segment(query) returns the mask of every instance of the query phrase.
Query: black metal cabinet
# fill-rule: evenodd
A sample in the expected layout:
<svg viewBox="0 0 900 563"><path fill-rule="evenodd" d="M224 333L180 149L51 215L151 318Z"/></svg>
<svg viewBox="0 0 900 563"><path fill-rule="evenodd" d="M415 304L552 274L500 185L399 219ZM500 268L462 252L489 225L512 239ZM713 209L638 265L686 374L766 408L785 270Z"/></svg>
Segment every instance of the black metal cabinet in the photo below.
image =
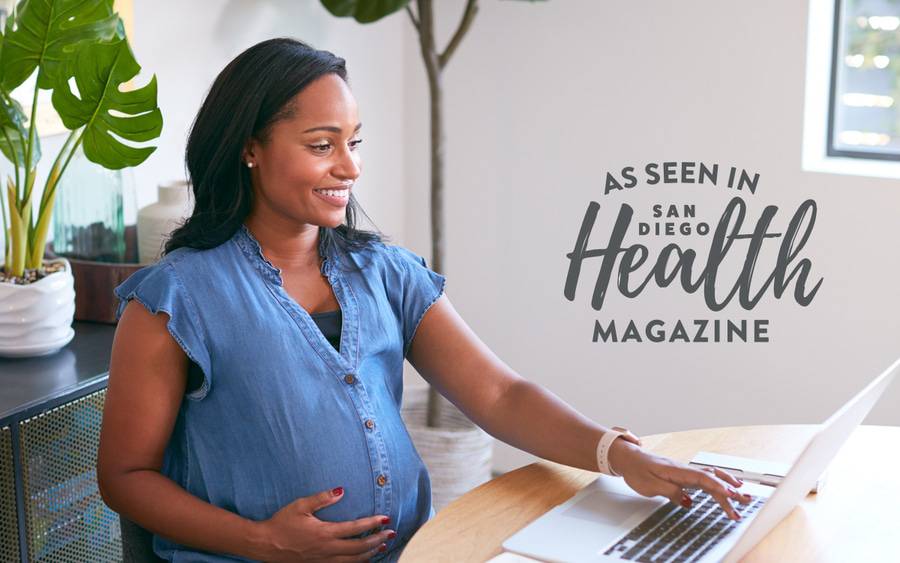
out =
<svg viewBox="0 0 900 563"><path fill-rule="evenodd" d="M103 504L96 483L96 460L112 343L115 325L75 322L75 338L66 347L50 356L18 359L0 358L0 561L100 562L123 560L118 515Z"/></svg>

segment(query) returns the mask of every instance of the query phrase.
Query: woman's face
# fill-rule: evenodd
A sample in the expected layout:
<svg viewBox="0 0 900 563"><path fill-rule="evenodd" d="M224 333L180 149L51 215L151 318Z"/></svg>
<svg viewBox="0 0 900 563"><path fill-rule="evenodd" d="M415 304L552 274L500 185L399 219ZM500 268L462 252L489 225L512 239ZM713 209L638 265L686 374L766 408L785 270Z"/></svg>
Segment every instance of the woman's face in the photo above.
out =
<svg viewBox="0 0 900 563"><path fill-rule="evenodd" d="M254 139L248 143L243 159L254 164L250 169L254 192L255 212L274 219L280 217L299 224L335 227L342 223L352 185L361 173L360 157L357 147L360 143L357 104L345 82L338 75L328 74L315 80L293 98L294 116L277 121L270 129L269 138L263 143ZM332 188L326 194L324 188Z"/></svg>

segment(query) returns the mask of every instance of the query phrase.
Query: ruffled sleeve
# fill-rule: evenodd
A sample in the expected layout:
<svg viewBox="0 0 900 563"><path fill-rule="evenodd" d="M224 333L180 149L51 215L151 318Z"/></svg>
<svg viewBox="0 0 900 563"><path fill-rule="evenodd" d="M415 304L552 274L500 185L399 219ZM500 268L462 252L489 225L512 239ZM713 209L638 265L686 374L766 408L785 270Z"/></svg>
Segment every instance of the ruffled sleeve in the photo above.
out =
<svg viewBox="0 0 900 563"><path fill-rule="evenodd" d="M113 290L119 301L116 313L116 320L120 320L129 300L135 299L154 315L161 311L169 315L167 329L189 358L201 368L203 375L203 382L200 388L187 394L187 398L195 400L203 399L209 391L212 383L210 358L198 311L194 303L170 262L160 262L140 269Z"/></svg>
<svg viewBox="0 0 900 563"><path fill-rule="evenodd" d="M399 294L398 298L404 342L403 353L406 358L417 327L427 311L445 291L446 277L429 269L424 258L401 246L390 246L394 253L398 264L401 283L401 287L392 289L393 293Z"/></svg>

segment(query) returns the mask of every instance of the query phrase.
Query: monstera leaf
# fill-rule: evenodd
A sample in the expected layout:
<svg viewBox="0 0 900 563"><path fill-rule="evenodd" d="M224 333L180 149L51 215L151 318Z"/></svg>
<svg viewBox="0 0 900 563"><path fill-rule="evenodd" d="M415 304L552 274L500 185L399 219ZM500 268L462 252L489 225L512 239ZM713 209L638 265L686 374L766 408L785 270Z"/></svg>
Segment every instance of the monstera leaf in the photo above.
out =
<svg viewBox="0 0 900 563"><path fill-rule="evenodd" d="M113 0L23 0L17 5L13 26L8 25L0 62L1 85L8 93L20 85L38 68L37 87L44 89L54 88L60 76L71 74L69 68L74 58L77 44L84 41L109 40L116 36L124 37L124 30L117 15L112 11Z"/></svg>
<svg viewBox="0 0 900 563"><path fill-rule="evenodd" d="M6 235L3 270L6 274L21 277L26 269L40 269L59 181L76 151L82 146L87 159L108 169L118 169L141 164L156 148L133 146L128 142L143 142L159 137L163 120L157 104L156 77L140 89L124 92L119 88L141 71L127 43L123 22L113 11L113 0L21 0L7 20L0 44L0 152L15 164L15 173L5 178L7 197L0 197L0 210ZM35 123L39 89L52 89L53 106L70 132L50 170L35 214L31 212L40 151ZM10 94L37 70L30 121Z"/></svg>
<svg viewBox="0 0 900 563"><path fill-rule="evenodd" d="M25 125L27 119L20 104L0 84L0 151L10 162L15 163L17 167L25 165L28 131ZM34 168L40 157L40 143L36 137L33 142L29 169ZM5 29L0 46L0 60L2 60L2 50L6 42L5 37L12 33L13 27L12 18L7 18Z"/></svg>
<svg viewBox="0 0 900 563"><path fill-rule="evenodd" d="M73 95L66 78L61 78L54 89L52 101L65 126L73 130L83 127L83 150L88 159L109 169L119 169L140 164L154 151L156 147L136 147L124 144L112 134L129 141L148 141L159 136L162 126L162 116L157 104L157 87L155 74L147 85L132 91L119 91L120 86L138 74L140 67L136 61L126 40L119 39L111 42L88 44L80 46L73 69L79 96Z"/></svg>
<svg viewBox="0 0 900 563"><path fill-rule="evenodd" d="M409 0L321 0L322 5L333 15L339 17L345 17L352 16L358 23L372 23L384 17L401 9L408 4Z"/></svg>
<svg viewBox="0 0 900 563"><path fill-rule="evenodd" d="M21 105L0 88L0 152L11 162L24 166L26 155L26 147L29 131L25 125L26 119ZM34 168L41 157L39 140L35 138L33 143L29 169Z"/></svg>

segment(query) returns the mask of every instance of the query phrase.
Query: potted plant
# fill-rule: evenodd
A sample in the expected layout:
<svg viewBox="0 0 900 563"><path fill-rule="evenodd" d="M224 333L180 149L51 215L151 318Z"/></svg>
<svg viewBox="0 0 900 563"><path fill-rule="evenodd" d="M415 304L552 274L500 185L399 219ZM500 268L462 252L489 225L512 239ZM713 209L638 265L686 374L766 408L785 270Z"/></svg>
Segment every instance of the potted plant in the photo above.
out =
<svg viewBox="0 0 900 563"><path fill-rule="evenodd" d="M142 163L156 148L126 144L122 140L139 143L158 138L162 127L155 76L143 87L122 92L120 88L141 71L127 41L122 21L113 9L113 0L21 0L6 20L0 44L0 150L15 170L3 180L2 212L5 242L0 289L0 356L32 356L53 353L68 343L73 336L74 293L70 263L65 259L47 259L44 253L57 187L76 151L82 150L88 160L113 171ZM39 90L52 90L52 105L69 133L44 182L39 202L34 190L41 151L35 123ZM10 93L37 72L29 116Z"/></svg>
<svg viewBox="0 0 900 563"><path fill-rule="evenodd" d="M415 388L405 394L403 414L414 443L431 474L434 508L438 510L462 494L491 478L492 438L471 421L429 385L425 392ZM416 0L416 11L411 6L411 0L391 0L380 2L361 0L320 0L324 7L335 17L352 17L359 23L373 23L401 9L405 10L419 37L419 45L428 78L431 126L430 153L431 183L431 221L432 271L443 273L445 248L443 205L444 197L444 130L442 73L472 24L478 11L478 0L467 0L463 14L448 44L441 53L435 46L433 0Z"/></svg>

